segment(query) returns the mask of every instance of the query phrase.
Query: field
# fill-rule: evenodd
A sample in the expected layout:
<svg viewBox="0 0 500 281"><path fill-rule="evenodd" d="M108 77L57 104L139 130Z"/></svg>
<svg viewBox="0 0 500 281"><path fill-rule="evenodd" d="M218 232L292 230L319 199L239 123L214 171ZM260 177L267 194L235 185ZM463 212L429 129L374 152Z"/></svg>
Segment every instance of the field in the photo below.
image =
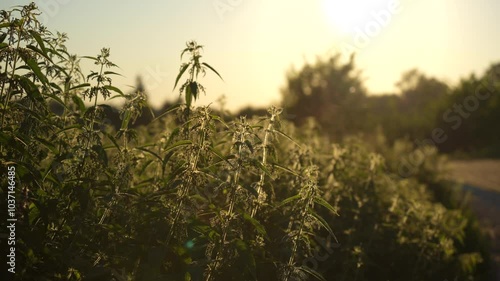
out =
<svg viewBox="0 0 500 281"><path fill-rule="evenodd" d="M253 117L229 112L223 108L195 105L205 90L203 77L222 78L216 68L202 59L203 46L190 40L180 51L179 71L174 80L174 87L182 98L159 115L139 126L136 122L144 112L152 112L146 93L138 87L129 93L113 85L113 78L120 74L108 47L93 56L72 55L65 45L67 38L61 33L54 34L39 25L37 7L33 4L1 12L0 33L0 158L2 210L7 210L9 218L0 222L2 243L9 244L7 280L67 281L96 280L130 281L134 280L215 281L235 280L250 281L341 280L345 281L402 280L492 280L492 271L488 246L475 216L465 204L456 184L445 178L445 157L433 146L416 146L406 138L388 142L381 133L372 139L342 130L326 132L327 125L343 121L316 109L314 98L305 109L324 114L319 118L304 116L289 120L291 105L273 106ZM473 175L465 180L491 189L470 188L482 219L495 218L497 178L490 178L498 164L472 165L456 162L451 165L458 175ZM346 75L347 84L359 84L349 76L352 61L338 71L334 59L320 65L323 74ZM350 92L346 105L356 104L365 96L345 86L338 99ZM357 118L360 126L369 126L352 107L344 106L344 122ZM85 72L79 67L80 59L92 62L92 70ZM105 102L112 99L121 100L121 106L116 109ZM411 164L403 177L401 159ZM306 76L312 77L321 72L305 71ZM333 139L342 132L346 135L341 139ZM323 95L340 92L331 89ZM110 122L114 113L118 123Z"/></svg>

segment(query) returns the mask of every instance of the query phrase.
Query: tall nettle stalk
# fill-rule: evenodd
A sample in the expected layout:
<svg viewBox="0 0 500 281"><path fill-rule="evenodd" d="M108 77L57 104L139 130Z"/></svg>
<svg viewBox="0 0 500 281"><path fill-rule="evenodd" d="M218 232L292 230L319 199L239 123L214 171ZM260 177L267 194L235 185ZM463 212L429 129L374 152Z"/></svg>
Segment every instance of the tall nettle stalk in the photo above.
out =
<svg viewBox="0 0 500 281"><path fill-rule="evenodd" d="M255 216L260 206L265 202L267 195L263 189L264 185L266 172L264 171L267 167L268 154L271 138L275 134L274 130L279 117L282 111L282 109L274 107L269 108L268 111L271 116L269 119L269 123L265 129L263 142L262 145L262 156L261 165L262 169L260 173L259 180L257 184L257 197L251 211L251 217Z"/></svg>

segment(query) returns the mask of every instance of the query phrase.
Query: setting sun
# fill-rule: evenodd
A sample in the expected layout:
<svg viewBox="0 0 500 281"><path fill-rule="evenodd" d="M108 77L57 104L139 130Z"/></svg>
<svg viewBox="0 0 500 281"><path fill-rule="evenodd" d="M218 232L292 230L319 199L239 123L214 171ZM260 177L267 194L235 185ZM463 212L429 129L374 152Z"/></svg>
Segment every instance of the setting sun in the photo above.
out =
<svg viewBox="0 0 500 281"><path fill-rule="evenodd" d="M349 1L339 0L323 0L323 9L328 22L334 28L344 33L351 33L357 27L361 28L361 27L365 22L369 21L372 15L385 6L386 6L395 1L379 0L372 1L368 0L353 0Z"/></svg>

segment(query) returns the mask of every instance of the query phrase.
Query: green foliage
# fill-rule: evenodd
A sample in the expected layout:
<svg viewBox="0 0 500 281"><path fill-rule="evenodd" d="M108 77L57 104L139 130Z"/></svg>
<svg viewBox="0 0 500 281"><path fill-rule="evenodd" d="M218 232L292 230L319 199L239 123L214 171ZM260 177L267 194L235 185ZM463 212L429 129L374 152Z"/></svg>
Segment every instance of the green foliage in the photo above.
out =
<svg viewBox="0 0 500 281"><path fill-rule="evenodd" d="M293 70L288 73L286 87L282 90L283 98L283 106L289 119L299 126L305 124L308 118L314 118L323 132L329 135L330 139L339 141L348 136L362 134L369 140L382 131L390 145L402 138L413 140L432 139L441 152L461 152L468 155L484 157L498 157L500 152L500 137L497 130L492 130L500 116L499 101L500 93L498 81L500 64L494 64L480 77L472 75L455 86L450 86L439 80L424 74L415 69L405 72L396 84L398 91L392 94L376 95L366 95L361 79L354 67L353 59L343 65L339 61L340 55L325 59L319 58L315 64L307 64L298 71ZM435 141L435 129L442 132L443 137ZM246 109L245 114L253 111Z"/></svg>
<svg viewBox="0 0 500 281"><path fill-rule="evenodd" d="M475 75L462 79L457 87L453 89L451 94L447 97L446 102L441 111L443 115L438 117L436 125L444 129L449 137L449 141L441 149L446 152L457 151L474 156L483 157L500 157L500 132L494 129L500 119L500 63L496 63L491 65L481 76L477 77Z"/></svg>
<svg viewBox="0 0 500 281"><path fill-rule="evenodd" d="M363 86L359 73L355 70L354 57L351 57L350 61L341 65L341 56L337 55L327 59L318 58L315 64L306 64L300 71L292 70L287 74L287 86L282 90L283 102L283 106L289 115L293 116L294 124L301 125L307 122L307 118L314 117L329 136L336 140L340 140L345 136L354 131L361 129L366 118L364 107L364 100L366 95L366 91Z"/></svg>
<svg viewBox="0 0 500 281"><path fill-rule="evenodd" d="M209 107L191 108L189 93L196 99L198 91L190 89L193 82L201 89L196 77L206 67L218 74L210 65L199 62L198 45L191 41L183 52L191 52L192 62L182 65L175 84L190 66L190 77L180 90L186 93L185 104L179 104L147 126L133 129L131 125L148 104L143 92L126 94L112 85L113 66L108 48L95 57L82 57L94 61L97 69L84 76L78 66L79 57L69 54L64 45L65 35L48 33L36 20L36 8L33 4L10 11L2 11L0 63L1 114L0 163L3 171L14 164L17 174L17 257L16 277L20 280L372 280L404 279L425 280L438 277L461 280L478 276L478 265L487 258L480 252L459 247L467 240L466 223L461 210L446 207L433 200L429 186L421 178L401 179L384 164L384 157L372 153L361 143L352 140L346 145L332 144L314 130L313 124L299 128L279 119L283 110L271 106L266 116L252 119L228 117L228 121L213 113ZM106 124L108 106L96 102L99 96L107 99L122 98L126 101L120 112L121 126L116 130ZM317 260L312 253L319 248L322 235L333 237L327 244L328 259ZM55 114L48 105L55 101L63 107L61 114ZM87 97L94 104L89 106L83 101ZM317 267L309 266L307 261L316 261ZM1 186L7 186L3 176Z"/></svg>

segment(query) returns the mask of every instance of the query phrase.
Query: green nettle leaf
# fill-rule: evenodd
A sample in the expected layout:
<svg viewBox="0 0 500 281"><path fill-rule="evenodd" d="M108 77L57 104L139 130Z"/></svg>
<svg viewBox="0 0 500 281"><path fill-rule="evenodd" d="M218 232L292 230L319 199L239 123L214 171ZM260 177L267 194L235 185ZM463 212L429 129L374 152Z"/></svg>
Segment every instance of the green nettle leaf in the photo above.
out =
<svg viewBox="0 0 500 281"><path fill-rule="evenodd" d="M122 96L124 96L123 92L118 88L110 85L105 85L104 87L105 89L113 91L121 95Z"/></svg>
<svg viewBox="0 0 500 281"><path fill-rule="evenodd" d="M243 218L249 222L254 226L258 233L262 235L267 236L267 233L264 227L259 221L254 218L252 218L249 214L245 213L243 214Z"/></svg>
<svg viewBox="0 0 500 281"><path fill-rule="evenodd" d="M207 63L204 62L201 64L207 67L219 76L220 79L224 81L220 74L211 66Z"/></svg>
<svg viewBox="0 0 500 281"><path fill-rule="evenodd" d="M41 138L37 137L33 138L38 141L41 144L47 148L52 152L57 155L59 152L55 145L51 143L51 142Z"/></svg>
<svg viewBox="0 0 500 281"><path fill-rule="evenodd" d="M47 50L43 41L39 34L35 31L31 30L29 32L31 36L35 39L39 46L44 56L50 60L49 56L48 58Z"/></svg>
<svg viewBox="0 0 500 281"><path fill-rule="evenodd" d="M179 149L181 147L187 146L192 144L192 141L188 140L183 140L175 143L166 148L165 148L164 152L167 153L174 150Z"/></svg>
<svg viewBox="0 0 500 281"><path fill-rule="evenodd" d="M161 162L163 161L162 157L160 156L155 152L144 147L136 147L136 149L146 152L150 154L155 157Z"/></svg>
<svg viewBox="0 0 500 281"><path fill-rule="evenodd" d="M36 76L42 83L47 84L48 82L48 80L44 74L42 73L37 61L31 58L26 59L24 56L23 59L30 68L34 73Z"/></svg>
<svg viewBox="0 0 500 281"><path fill-rule="evenodd" d="M273 162L269 163L271 164L273 168L278 168L282 170L295 176L299 176L300 175L296 172L278 163Z"/></svg>
<svg viewBox="0 0 500 281"><path fill-rule="evenodd" d="M309 274L318 280L325 281L327 280L321 275L321 274L314 270L308 267L304 266L303 266L299 268L301 269L300 270L305 272Z"/></svg>
<svg viewBox="0 0 500 281"><path fill-rule="evenodd" d="M308 213L315 218L318 223L324 228L328 231L331 236L334 237L335 240L338 244L338 241L333 231L329 225L325 220L324 218L323 218L315 212L312 209L308 208Z"/></svg>
<svg viewBox="0 0 500 281"><path fill-rule="evenodd" d="M70 91L82 88L90 87L92 85L89 83L82 83L84 84L80 84L76 86L71 87L69 90Z"/></svg>
<svg viewBox="0 0 500 281"><path fill-rule="evenodd" d="M249 140L245 140L244 142L245 144L251 152L252 154L254 151L253 146Z"/></svg>
<svg viewBox="0 0 500 281"><path fill-rule="evenodd" d="M22 76L19 77L19 82L22 88L23 88L27 95L31 97L35 100L39 100L43 99L40 92L38 88L31 80L26 77Z"/></svg>
<svg viewBox="0 0 500 281"><path fill-rule="evenodd" d="M279 207L283 206L297 200L301 199L303 197L299 194L292 196L287 198L281 202L278 206Z"/></svg>
<svg viewBox="0 0 500 281"><path fill-rule="evenodd" d="M176 78L174 86L173 90L174 89L175 89L178 83L178 82L182 76L189 66L189 64L183 64L181 67L181 71L180 69L179 73Z"/></svg>
<svg viewBox="0 0 500 281"><path fill-rule="evenodd" d="M197 99L198 91L198 86L197 82L191 81L189 87L190 87L190 91L192 94L195 101Z"/></svg>
<svg viewBox="0 0 500 281"><path fill-rule="evenodd" d="M108 133L104 131L102 133L109 139L118 150L120 149L120 147L117 142L115 138L115 137Z"/></svg>
<svg viewBox="0 0 500 281"><path fill-rule="evenodd" d="M107 153L106 152L102 146L98 145L93 145L92 148L92 150L96 152L100 160L101 160L104 165L107 165L108 161Z"/></svg>
<svg viewBox="0 0 500 281"><path fill-rule="evenodd" d="M82 115L85 114L85 113L87 109L82 99L76 95L72 95L71 97L73 101L78 107L79 110Z"/></svg>
<svg viewBox="0 0 500 281"><path fill-rule="evenodd" d="M123 76L123 75L119 73L111 71L105 71L104 70L103 75L115 75L124 77Z"/></svg>
<svg viewBox="0 0 500 281"><path fill-rule="evenodd" d="M64 92L63 91L63 90L58 84L51 82L48 84L53 88L58 91L58 93Z"/></svg>
<svg viewBox="0 0 500 281"><path fill-rule="evenodd" d="M314 200L315 203L319 204L324 207L326 208L336 215L339 216L339 215L333 206L330 205L327 201L320 197L315 197Z"/></svg>
<svg viewBox="0 0 500 281"><path fill-rule="evenodd" d="M125 114L125 116L122 121L121 128L121 130L124 130L128 128L130 119L131 117L131 112L129 111L128 110Z"/></svg>
<svg viewBox="0 0 500 281"><path fill-rule="evenodd" d="M12 23L10 22L3 22L5 23L0 23L0 28L8 27L12 25Z"/></svg>
<svg viewBox="0 0 500 281"><path fill-rule="evenodd" d="M51 58L46 54L48 53L44 52L38 48L32 45L28 45L27 48L39 54L46 59L50 61L51 61Z"/></svg>
<svg viewBox="0 0 500 281"><path fill-rule="evenodd" d="M98 58L90 56L82 56L81 58L89 59L97 62L98 60L99 62Z"/></svg>

